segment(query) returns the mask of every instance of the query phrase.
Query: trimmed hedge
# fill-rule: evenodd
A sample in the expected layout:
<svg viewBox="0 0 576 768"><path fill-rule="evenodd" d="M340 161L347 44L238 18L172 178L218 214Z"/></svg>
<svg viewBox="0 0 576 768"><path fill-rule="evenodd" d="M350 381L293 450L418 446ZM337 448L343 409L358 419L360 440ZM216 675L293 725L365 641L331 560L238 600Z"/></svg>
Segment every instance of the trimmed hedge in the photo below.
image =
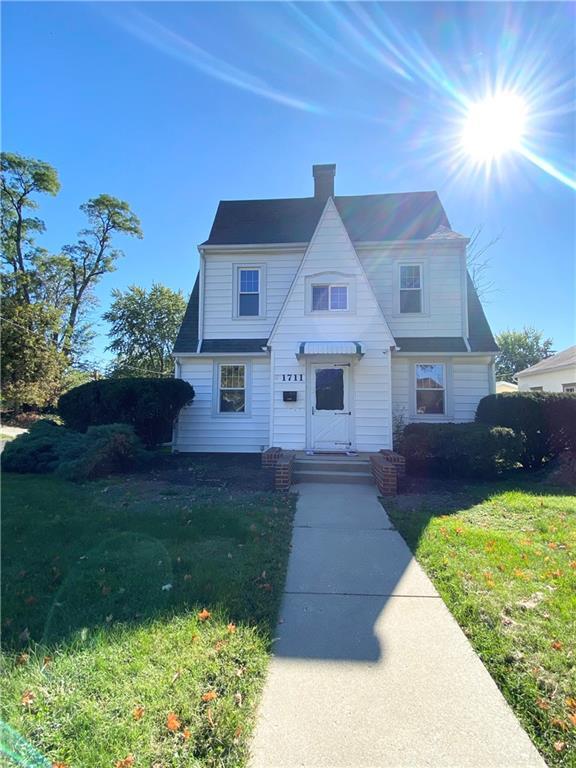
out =
<svg viewBox="0 0 576 768"><path fill-rule="evenodd" d="M566 450L576 451L576 395L567 393L521 392L488 395L479 402L475 422L488 425L507 427L524 436L525 440L525 448L520 460L524 467L530 469L538 468L544 459L550 458Z"/></svg>
<svg viewBox="0 0 576 768"><path fill-rule="evenodd" d="M113 424L88 428L85 434L64 428L50 421L42 420L31 426L29 432L19 436L5 446L2 456L2 467L4 471L20 473L55 473L64 478L75 481L84 481L116 472L122 472L137 468L151 459L154 455L144 449L133 428L124 424Z"/></svg>
<svg viewBox="0 0 576 768"><path fill-rule="evenodd" d="M146 446L151 447L171 440L173 423L182 407L190 403L194 397L194 389L190 384L180 379L134 378L120 378L90 382L70 390L61 396L58 403L58 411L66 426L84 433L91 426L118 423L130 424Z"/></svg>
<svg viewBox="0 0 576 768"><path fill-rule="evenodd" d="M523 450L523 438L507 428L493 427L472 423L414 423L406 426L400 441L399 451L406 459L406 465L408 474L450 477L487 478L493 477L500 472L514 467L518 462Z"/></svg>

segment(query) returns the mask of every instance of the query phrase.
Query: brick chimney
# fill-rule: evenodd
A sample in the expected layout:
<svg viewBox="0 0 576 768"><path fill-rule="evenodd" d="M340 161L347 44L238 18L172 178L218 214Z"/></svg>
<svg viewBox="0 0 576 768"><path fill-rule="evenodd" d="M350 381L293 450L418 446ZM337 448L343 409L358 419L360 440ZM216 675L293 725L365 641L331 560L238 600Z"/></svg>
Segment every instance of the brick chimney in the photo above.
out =
<svg viewBox="0 0 576 768"><path fill-rule="evenodd" d="M325 164L323 165L313 165L314 189L314 195L315 199L321 202L326 202L327 199L334 196L334 179L336 171L336 164Z"/></svg>

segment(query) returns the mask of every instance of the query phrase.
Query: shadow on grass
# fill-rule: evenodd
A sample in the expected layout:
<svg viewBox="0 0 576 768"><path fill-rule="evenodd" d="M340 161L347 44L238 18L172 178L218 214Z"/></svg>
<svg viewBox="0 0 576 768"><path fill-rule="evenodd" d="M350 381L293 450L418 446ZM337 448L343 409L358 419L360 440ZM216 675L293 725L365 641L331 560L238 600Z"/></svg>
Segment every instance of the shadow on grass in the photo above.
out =
<svg viewBox="0 0 576 768"><path fill-rule="evenodd" d="M247 478L256 468L245 465L244 489L238 489L240 468L235 461L232 468L233 483L226 484L226 471L205 460L208 474L220 473L221 485L214 487L191 480L190 462L178 462L145 475L134 475L77 486L50 476L12 475L4 476L2 529L3 537L2 624L4 649L20 650L32 641L48 645L60 644L79 632L88 633L100 627L140 623L204 607L222 609L232 622L255 624L270 637L276 620L288 554L294 497L249 488Z"/></svg>

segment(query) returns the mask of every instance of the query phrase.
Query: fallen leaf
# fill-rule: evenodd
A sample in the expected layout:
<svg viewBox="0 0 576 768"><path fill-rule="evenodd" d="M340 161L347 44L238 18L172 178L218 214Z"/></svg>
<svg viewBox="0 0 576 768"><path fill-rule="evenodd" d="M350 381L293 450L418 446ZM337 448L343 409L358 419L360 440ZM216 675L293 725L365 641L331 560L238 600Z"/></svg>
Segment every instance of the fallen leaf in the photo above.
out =
<svg viewBox="0 0 576 768"><path fill-rule="evenodd" d="M189 740L191 736L191 733L189 729L187 728L186 727L183 731L182 735L184 739L185 740Z"/></svg>
<svg viewBox="0 0 576 768"><path fill-rule="evenodd" d="M546 701L542 699L538 699L536 703L539 708L543 710L547 710L550 708L550 704Z"/></svg>
<svg viewBox="0 0 576 768"><path fill-rule="evenodd" d="M134 764L135 760L134 755L130 754L125 758L117 761L114 768L130 768Z"/></svg>
<svg viewBox="0 0 576 768"><path fill-rule="evenodd" d="M137 721L138 720L140 720L143 716L145 711L144 707L140 706L136 706L138 707L135 707L132 713L133 719Z"/></svg>
<svg viewBox="0 0 576 768"><path fill-rule="evenodd" d="M575 728L576 726L576 713L573 713L568 715L568 719Z"/></svg>
<svg viewBox="0 0 576 768"><path fill-rule="evenodd" d="M212 710L209 706L206 711L206 716L209 723L212 728L214 728L214 724L215 726Z"/></svg>
<svg viewBox="0 0 576 768"><path fill-rule="evenodd" d="M236 625L233 623L229 623L227 626L227 631L230 633L235 633L236 631Z"/></svg>
<svg viewBox="0 0 576 768"><path fill-rule="evenodd" d="M234 699L237 705L237 706L241 707L242 705L243 700L242 693L237 691L234 695Z"/></svg>
<svg viewBox="0 0 576 768"><path fill-rule="evenodd" d="M555 742L554 743L554 749L558 752L560 752L564 750L566 745L565 742L561 741L557 741Z"/></svg>
<svg viewBox="0 0 576 768"><path fill-rule="evenodd" d="M223 640L218 640L214 646L214 650L218 653L224 648L226 644Z"/></svg>
<svg viewBox="0 0 576 768"><path fill-rule="evenodd" d="M198 618L200 621L204 621L208 620L211 616L211 614L208 610L204 608L203 610L198 613Z"/></svg>
<svg viewBox="0 0 576 768"><path fill-rule="evenodd" d="M563 644L559 641L556 640L551 643L551 647L555 650L560 650L563 648Z"/></svg>
<svg viewBox="0 0 576 768"><path fill-rule="evenodd" d="M170 731L175 731L179 730L181 726L181 722L175 713L171 712L167 715L166 726Z"/></svg>
<svg viewBox="0 0 576 768"><path fill-rule="evenodd" d="M550 721L552 726L561 730L564 731L568 730L568 726L569 727L567 722L558 718L554 718Z"/></svg>
<svg viewBox="0 0 576 768"><path fill-rule="evenodd" d="M37 695L30 690L26 690L22 695L21 700L21 705L29 707L34 703L36 696Z"/></svg>
<svg viewBox="0 0 576 768"><path fill-rule="evenodd" d="M204 702L208 702L213 700L217 698L218 694L214 691L208 691L201 696L201 700Z"/></svg>
<svg viewBox="0 0 576 768"><path fill-rule="evenodd" d="M575 561L571 561L569 564L569 567L572 569L576 569L576 559Z"/></svg>
<svg viewBox="0 0 576 768"><path fill-rule="evenodd" d="M55 762L53 762L51 768L68 768L68 765L63 762L59 761Z"/></svg>
<svg viewBox="0 0 576 768"><path fill-rule="evenodd" d="M566 703L567 707L571 710L576 711L576 698L575 698L570 697L566 699Z"/></svg>
<svg viewBox="0 0 576 768"><path fill-rule="evenodd" d="M44 655L41 671L44 671L52 662L52 657L48 655L46 655L45 657Z"/></svg>
<svg viewBox="0 0 576 768"><path fill-rule="evenodd" d="M16 658L16 664L19 666L24 665L29 661L30 657L31 656L27 653L20 653Z"/></svg>

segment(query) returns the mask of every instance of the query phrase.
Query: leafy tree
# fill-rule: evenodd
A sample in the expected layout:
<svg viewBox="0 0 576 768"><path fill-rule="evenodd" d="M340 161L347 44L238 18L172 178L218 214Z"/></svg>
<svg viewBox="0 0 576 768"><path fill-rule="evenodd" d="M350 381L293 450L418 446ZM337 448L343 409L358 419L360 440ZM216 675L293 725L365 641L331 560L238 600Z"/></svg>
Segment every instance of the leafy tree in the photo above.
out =
<svg viewBox="0 0 576 768"><path fill-rule="evenodd" d="M174 291L160 284L154 284L149 291L137 286L130 286L127 291L113 290L114 299L110 308L102 317L112 325L109 334L111 341L108 349L117 354L111 370L114 376L155 376L173 374L174 364L171 354L174 342L186 308L186 300L181 291Z"/></svg>
<svg viewBox="0 0 576 768"><path fill-rule="evenodd" d="M543 332L537 330L532 327L525 327L520 331L506 330L496 336L496 341L500 349L496 357L496 377L500 380L511 381L516 373L529 367L554 354L552 350L553 343L551 338L544 338Z"/></svg>

